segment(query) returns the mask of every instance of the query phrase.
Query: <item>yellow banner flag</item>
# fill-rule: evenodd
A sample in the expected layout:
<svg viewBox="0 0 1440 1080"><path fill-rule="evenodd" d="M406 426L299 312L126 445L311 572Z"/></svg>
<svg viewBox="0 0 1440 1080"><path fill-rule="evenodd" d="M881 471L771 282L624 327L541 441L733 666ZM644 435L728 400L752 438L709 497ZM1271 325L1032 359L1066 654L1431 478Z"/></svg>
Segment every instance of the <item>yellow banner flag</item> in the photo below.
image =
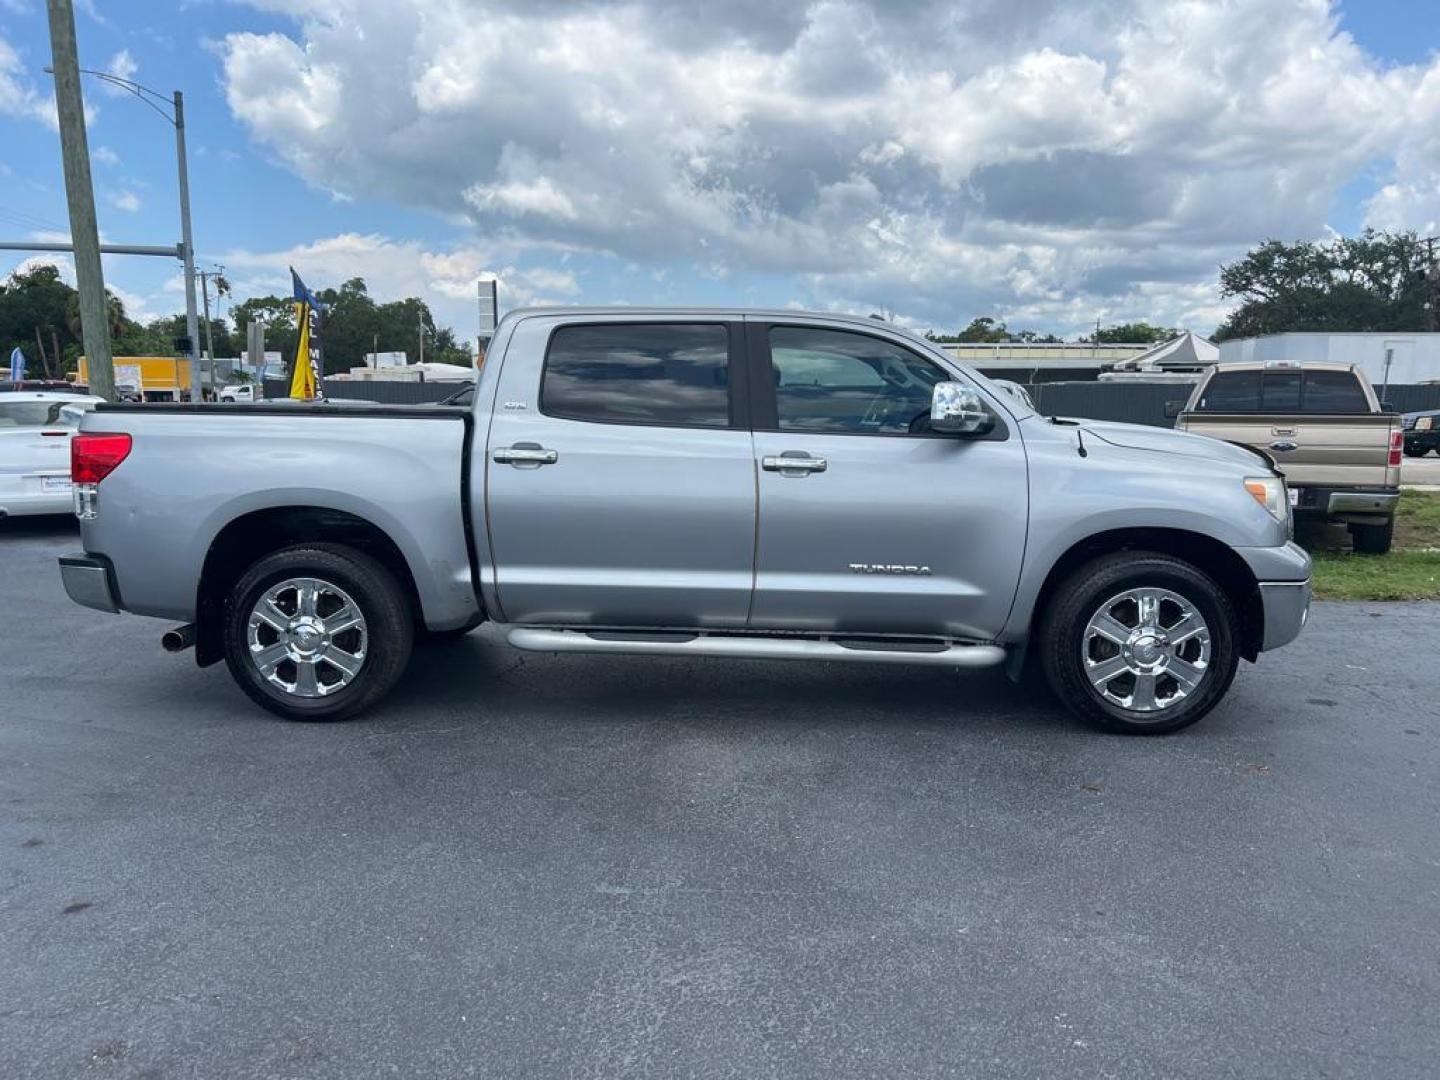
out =
<svg viewBox="0 0 1440 1080"><path fill-rule="evenodd" d="M295 308L299 332L289 398L300 400L313 400L317 397L316 375L310 352L310 306L305 303L296 303Z"/></svg>

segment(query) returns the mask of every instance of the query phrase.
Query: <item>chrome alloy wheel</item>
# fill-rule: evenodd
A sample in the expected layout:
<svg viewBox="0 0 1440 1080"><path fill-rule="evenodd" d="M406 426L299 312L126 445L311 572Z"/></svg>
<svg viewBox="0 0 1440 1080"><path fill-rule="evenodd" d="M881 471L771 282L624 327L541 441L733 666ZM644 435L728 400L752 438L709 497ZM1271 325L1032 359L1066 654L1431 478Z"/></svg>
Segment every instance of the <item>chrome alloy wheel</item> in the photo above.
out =
<svg viewBox="0 0 1440 1080"><path fill-rule="evenodd" d="M289 695L306 698L323 697L341 690L355 679L365 662L368 639L367 623L358 605L345 591L328 582L313 578L294 578L272 585L258 600L247 618L247 640L250 659L263 678Z"/></svg>
<svg viewBox="0 0 1440 1080"><path fill-rule="evenodd" d="M1207 674L1211 656L1211 634L1206 621L1194 605L1179 594L1165 589L1148 587L1127 590L1102 603L1087 622L1081 643L1083 668L1092 686L1105 700L1124 709L1139 712L1157 712L1169 709L1197 690Z"/></svg>

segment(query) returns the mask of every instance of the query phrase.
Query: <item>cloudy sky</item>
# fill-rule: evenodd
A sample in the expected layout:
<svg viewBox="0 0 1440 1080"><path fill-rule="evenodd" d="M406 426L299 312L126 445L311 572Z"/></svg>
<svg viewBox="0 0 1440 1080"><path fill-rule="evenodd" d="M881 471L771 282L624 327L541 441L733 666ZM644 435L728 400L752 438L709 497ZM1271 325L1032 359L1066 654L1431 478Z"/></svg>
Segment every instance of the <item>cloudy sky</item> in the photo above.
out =
<svg viewBox="0 0 1440 1080"><path fill-rule="evenodd" d="M1215 289L1216 267L1265 237L1313 238L1372 226L1440 232L1440 35L1435 0L965 0L726 0L188 0L179 4L76 0L82 65L116 71L164 91L183 89L189 112L196 244L202 263L223 263L241 295L285 289L290 263L317 289L361 273L378 296L421 295L463 335L475 332L474 280L498 274L505 306L536 302L722 304L887 310L914 326L947 330L981 314L1067 335L1131 318L1210 331L1225 311ZM65 232L66 211L48 76L49 49L43 0L0 0L0 239ZM178 236L172 132L139 102L90 83L87 101L102 234L118 242L171 242ZM176 267L158 260L107 257L107 281L142 318L183 307ZM0 251L0 274L21 260Z"/></svg>

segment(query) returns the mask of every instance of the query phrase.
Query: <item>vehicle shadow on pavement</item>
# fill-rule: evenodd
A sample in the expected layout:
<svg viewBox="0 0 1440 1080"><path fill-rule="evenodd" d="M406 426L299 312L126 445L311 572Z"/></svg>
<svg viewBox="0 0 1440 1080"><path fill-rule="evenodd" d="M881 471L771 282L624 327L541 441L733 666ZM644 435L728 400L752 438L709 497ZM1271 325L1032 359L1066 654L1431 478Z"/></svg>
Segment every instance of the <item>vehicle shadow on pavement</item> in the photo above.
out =
<svg viewBox="0 0 1440 1080"><path fill-rule="evenodd" d="M724 721L728 726L833 727L856 725L870 728L967 725L976 729L1025 727L1037 730L1086 730L1049 693L1036 672L1015 686L999 668L975 671L920 666L609 655L528 653L515 650L483 631L456 642L417 649L405 678L379 710L386 719L432 711L497 719L508 714L522 715L527 723L549 718L598 723Z"/></svg>

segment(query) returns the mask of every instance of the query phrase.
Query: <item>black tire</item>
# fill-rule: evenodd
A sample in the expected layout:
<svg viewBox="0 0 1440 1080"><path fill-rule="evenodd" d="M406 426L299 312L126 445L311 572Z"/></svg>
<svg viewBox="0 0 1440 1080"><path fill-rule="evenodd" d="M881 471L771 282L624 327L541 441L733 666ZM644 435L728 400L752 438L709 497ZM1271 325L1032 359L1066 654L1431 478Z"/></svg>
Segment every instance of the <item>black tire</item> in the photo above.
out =
<svg viewBox="0 0 1440 1080"><path fill-rule="evenodd" d="M1238 618L1227 595L1212 579L1187 561L1155 552L1133 551L1100 557L1074 571L1055 591L1041 620L1036 643L1046 678L1053 691L1076 715L1105 730L1122 734L1157 735L1176 731L1198 721L1212 709L1229 689L1238 664ZM1131 589L1160 589L1182 599L1201 615L1209 631L1209 659L1198 682L1188 693L1180 694L1180 682L1160 668L1153 685L1166 691L1154 693L1157 701L1168 698L1173 702L1150 712L1128 709L1103 695L1086 674L1087 652L1092 646L1085 632L1092 617L1112 599ZM1126 674L1121 672L1106 687L1123 687ZM1166 601L1161 610L1178 611L1173 602ZM1133 682L1126 699L1136 700ZM1203 648L1199 641L1183 650Z"/></svg>
<svg viewBox="0 0 1440 1080"><path fill-rule="evenodd" d="M331 721L347 719L361 713L387 694L403 674L411 653L414 635L414 617L405 591L385 567L363 553L341 545L313 544L285 548L261 559L247 570L228 595L222 616L225 659L233 677L251 699L273 713L292 720ZM310 698L286 691L263 675L251 657L249 638L251 614L269 589L292 578L312 578L346 594L363 615L365 640L359 650L363 659L349 684ZM338 675L338 669L323 668Z"/></svg>
<svg viewBox="0 0 1440 1080"><path fill-rule="evenodd" d="M1356 554L1373 555L1383 555L1392 550L1395 522L1392 516L1384 524L1376 525L1353 524L1349 526L1353 550Z"/></svg>

